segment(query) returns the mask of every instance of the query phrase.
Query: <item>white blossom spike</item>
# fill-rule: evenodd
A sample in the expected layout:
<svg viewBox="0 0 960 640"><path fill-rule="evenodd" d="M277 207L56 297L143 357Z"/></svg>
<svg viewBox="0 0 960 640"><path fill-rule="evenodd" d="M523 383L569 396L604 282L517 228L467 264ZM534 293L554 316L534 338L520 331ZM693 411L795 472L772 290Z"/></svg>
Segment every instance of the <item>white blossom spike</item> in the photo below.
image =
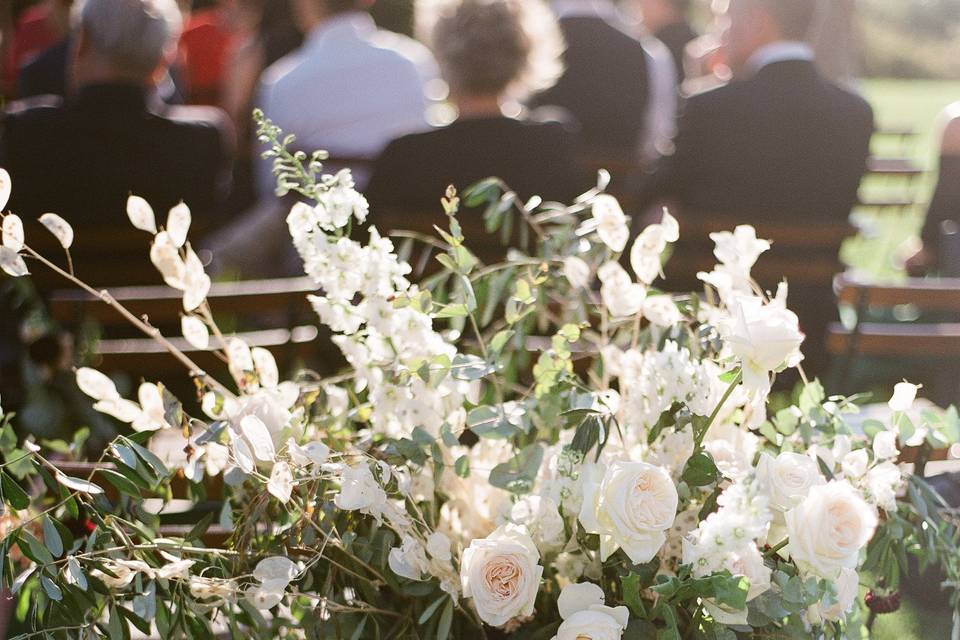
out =
<svg viewBox="0 0 960 640"><path fill-rule="evenodd" d="M190 209L182 202L169 210L167 221L166 230L175 246L179 248L185 244L192 220Z"/></svg>
<svg viewBox="0 0 960 640"><path fill-rule="evenodd" d="M126 209L128 217L133 226L138 229L156 235L157 231L155 215L153 209L146 200L138 196L131 195L128 199Z"/></svg>
<svg viewBox="0 0 960 640"><path fill-rule="evenodd" d="M19 217L13 214L9 214L3 219L2 232L2 245L16 252L23 250L25 238L22 221Z"/></svg>
<svg viewBox="0 0 960 640"><path fill-rule="evenodd" d="M74 241L74 232L72 226L64 219L60 216L54 213L45 213L39 219L40 223L44 225L57 239L61 246L65 249L69 249L72 245Z"/></svg>

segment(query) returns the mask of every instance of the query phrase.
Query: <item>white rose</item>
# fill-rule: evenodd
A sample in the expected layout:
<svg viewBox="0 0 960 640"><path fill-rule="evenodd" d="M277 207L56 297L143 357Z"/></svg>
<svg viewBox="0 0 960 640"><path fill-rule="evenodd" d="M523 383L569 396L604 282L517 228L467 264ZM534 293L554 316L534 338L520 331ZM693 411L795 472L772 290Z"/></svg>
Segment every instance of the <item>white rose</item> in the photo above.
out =
<svg viewBox="0 0 960 640"><path fill-rule="evenodd" d="M601 241L613 251L619 253L624 250L629 240L630 233L624 213L618 201L610 195L603 194L596 197L592 203L592 210L593 218L597 226L597 233Z"/></svg>
<svg viewBox="0 0 960 640"><path fill-rule="evenodd" d="M661 468L646 463L617 461L607 467L601 478L601 469L595 465L584 466L582 477L584 497L579 519L587 532L601 535L601 559L605 560L619 548L623 549L634 564L641 564L651 561L666 541L665 531L674 524L679 500L677 490L669 474Z"/></svg>
<svg viewBox="0 0 960 640"><path fill-rule="evenodd" d="M900 453L897 447L897 434L892 431L882 431L875 436L873 443L873 451L876 458L880 460L889 460L897 457Z"/></svg>
<svg viewBox="0 0 960 640"><path fill-rule="evenodd" d="M886 511L895 511L897 507L896 502L897 494L902 482L902 474L900 468L891 462L883 462L872 469L866 474L865 485L872 502Z"/></svg>
<svg viewBox="0 0 960 640"><path fill-rule="evenodd" d="M738 297L729 317L720 323L721 336L736 357L742 362L744 383L748 388L769 390L769 374L785 367L797 366L802 358L799 350L805 336L799 331L799 321L796 315L777 302L766 304L759 297Z"/></svg>
<svg viewBox="0 0 960 640"><path fill-rule="evenodd" d="M590 285L590 267L585 261L578 257L571 256L564 259L563 266L563 274L573 288L584 289Z"/></svg>
<svg viewBox="0 0 960 640"><path fill-rule="evenodd" d="M792 559L801 567L821 577L828 579L835 579L843 568L856 568L860 550L871 540L877 525L877 513L848 482L834 481L827 484L813 487L805 500L797 507L787 512L786 523L789 540L788 550Z"/></svg>
<svg viewBox="0 0 960 640"><path fill-rule="evenodd" d="M841 469L845 477L852 481L862 478L866 472L869 464L869 453L864 449L858 449L847 454L843 459L841 463Z"/></svg>
<svg viewBox="0 0 960 640"><path fill-rule="evenodd" d="M826 483L816 463L812 458L797 453L785 452L775 458L765 453L761 454L757 469L757 477L762 489L769 497L771 508L781 511L786 511L795 507L807 496L811 488Z"/></svg>
<svg viewBox="0 0 960 640"><path fill-rule="evenodd" d="M619 640L627 626L629 621L629 611L623 606L613 608L604 606L605 598L603 591L599 586L591 583L571 584L564 587L558 599L558 608L563 621L553 640Z"/></svg>
<svg viewBox="0 0 960 640"><path fill-rule="evenodd" d="M475 539L464 552L461 561L461 577L464 597L472 598L479 617L486 623L495 627L503 626L513 618L532 615L544 568L539 565L540 556L533 542L523 529L512 525L507 525L498 529L485 539Z"/></svg>
<svg viewBox="0 0 960 640"><path fill-rule="evenodd" d="M837 621L844 617L853 607L858 596L860 587L858 574L854 569L844 568L841 572L839 578L833 583L836 590L836 598L830 605L822 608L819 613L822 618L829 621Z"/></svg>
<svg viewBox="0 0 960 640"><path fill-rule="evenodd" d="M906 382L895 384L894 394L888 403L889 408L895 412L906 412L911 409L916 398L919 386Z"/></svg>

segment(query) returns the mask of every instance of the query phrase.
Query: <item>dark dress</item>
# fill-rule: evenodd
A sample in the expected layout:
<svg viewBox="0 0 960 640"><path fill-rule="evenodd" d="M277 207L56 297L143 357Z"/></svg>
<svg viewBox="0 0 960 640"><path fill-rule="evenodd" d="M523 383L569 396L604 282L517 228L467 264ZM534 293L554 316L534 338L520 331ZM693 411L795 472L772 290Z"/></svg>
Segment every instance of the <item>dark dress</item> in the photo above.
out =
<svg viewBox="0 0 960 640"><path fill-rule="evenodd" d="M939 269L945 275L960 276L960 247L954 248L947 246L942 231L945 222L960 223L960 155L941 155L938 183L929 207L922 233L923 244L933 253L938 254L940 262Z"/></svg>
<svg viewBox="0 0 960 640"><path fill-rule="evenodd" d="M534 107L554 107L565 111L579 127L578 145L588 151L615 154L634 154L641 147L649 96L648 55L639 40L600 17L577 16L564 18L559 21L567 47L563 57L565 70L558 82L551 88L534 97L530 104Z"/></svg>
<svg viewBox="0 0 960 640"><path fill-rule="evenodd" d="M686 46L699 36L687 22L677 22L663 27L653 35L665 44L670 51L676 65L677 77L678 86L685 80L685 71L684 66Z"/></svg>
<svg viewBox="0 0 960 640"><path fill-rule="evenodd" d="M461 193L468 187L488 177L499 177L524 200L536 194L547 200L569 202L590 187L589 181L579 175L570 134L559 123L542 123L503 117L461 119L448 126L428 132L405 136L389 144L376 162L365 193L372 206L374 221L377 207L411 209L440 210L440 201L449 185L454 185Z"/></svg>

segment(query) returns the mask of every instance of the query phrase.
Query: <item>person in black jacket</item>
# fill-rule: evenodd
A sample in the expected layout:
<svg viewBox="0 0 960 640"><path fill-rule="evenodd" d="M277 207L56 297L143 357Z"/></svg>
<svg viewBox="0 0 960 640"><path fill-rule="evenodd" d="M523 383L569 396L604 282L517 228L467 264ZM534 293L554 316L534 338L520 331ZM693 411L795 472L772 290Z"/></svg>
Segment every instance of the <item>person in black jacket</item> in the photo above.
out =
<svg viewBox="0 0 960 640"><path fill-rule="evenodd" d="M687 45L700 36L689 23L688 16L690 10L691 0L637 0L642 14L644 26L649 30L652 35L665 44L670 51L674 61L679 85L685 78L685 70L684 65Z"/></svg>
<svg viewBox="0 0 960 640"><path fill-rule="evenodd" d="M365 193L373 208L373 221L378 207L439 210L439 202L450 184L460 191L488 177L499 177L524 200L537 194L547 200L569 201L590 187L589 181L580 178L571 136L559 122L543 122L504 113L510 99L554 81L559 72L560 35L553 17L539 0L457 0L440 12L431 33L431 44L459 115L453 123L429 132L404 136L390 143L377 161Z"/></svg>
<svg viewBox="0 0 960 640"><path fill-rule="evenodd" d="M643 45L620 25L614 4L608 0L568 0L553 3L567 47L563 57L565 71L554 86L533 97L530 104L535 107L550 107L562 109L578 127L578 146L590 153L633 154L642 146L648 108L651 100L650 58Z"/></svg>
<svg viewBox="0 0 960 640"><path fill-rule="evenodd" d="M640 189L639 206L644 207L666 202L674 205L682 226L684 217L727 215L746 225L765 221L807 222L813 227L822 221L845 222L857 200L858 187L866 167L874 125L872 109L864 99L826 80L815 67L812 49L803 41L813 17L816 0L730 0L726 51L735 79L727 85L689 98L679 120L674 153L662 160ZM816 372L828 362L823 342L828 323L837 316L829 280L803 291L791 286L792 306L798 310L807 339L808 371Z"/></svg>
<svg viewBox="0 0 960 640"><path fill-rule="evenodd" d="M80 13L74 34L75 50L72 65L77 91L64 102L48 97L11 104L0 124L0 165L8 170L14 183L10 209L29 219L53 210L78 228L126 224L125 202L131 193L144 197L161 213L182 200L195 211L198 223L217 212L231 159L232 135L225 116L218 110L206 108L166 107L155 98L153 78L161 78L174 51L181 20L180 13L174 0L87 0Z"/></svg>

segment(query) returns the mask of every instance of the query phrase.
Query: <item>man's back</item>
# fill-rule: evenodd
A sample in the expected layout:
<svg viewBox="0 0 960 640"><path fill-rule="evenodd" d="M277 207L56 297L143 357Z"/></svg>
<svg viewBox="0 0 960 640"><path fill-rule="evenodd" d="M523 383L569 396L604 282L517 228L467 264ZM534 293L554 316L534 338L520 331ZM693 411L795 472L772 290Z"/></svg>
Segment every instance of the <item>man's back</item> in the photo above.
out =
<svg viewBox="0 0 960 640"><path fill-rule="evenodd" d="M620 153L634 152L639 148L648 101L647 56L641 43L602 17L573 15L559 20L568 47L564 55L565 72L555 86L536 97L532 103L536 106L556 106L568 111L580 127L580 145L592 150Z"/></svg>
<svg viewBox="0 0 960 640"><path fill-rule="evenodd" d="M218 110L180 107L156 111L148 106L144 90L136 86L105 85L85 87L66 105L30 106L6 114L0 132L0 164L10 172L14 185L11 209L24 216L33 218L49 210L58 213L78 228L126 224L125 203L131 193L145 197L159 213L183 200L194 210L198 221L211 220L220 201L229 160L229 136Z"/></svg>
<svg viewBox="0 0 960 640"><path fill-rule="evenodd" d="M858 185L865 169L873 127L872 109L863 99L823 79L810 61L793 60L773 63L761 69L751 79L734 83L690 98L681 118L675 153L655 175L644 200L657 196L673 196L688 213L719 213L737 216L744 221L774 218L800 220L841 219L847 216L856 200Z"/></svg>
<svg viewBox="0 0 960 640"><path fill-rule="evenodd" d="M371 18L364 13L349 13L331 19L314 30L299 50L274 64L265 72L258 104L270 118L287 133L297 135L297 148L309 151L325 149L335 156L354 158L375 158L391 140L406 134L427 129L425 83L437 77L435 62L427 50L413 40L393 33L377 30ZM271 190L273 179L269 175L269 163L264 163L266 170L261 172L260 190Z"/></svg>

